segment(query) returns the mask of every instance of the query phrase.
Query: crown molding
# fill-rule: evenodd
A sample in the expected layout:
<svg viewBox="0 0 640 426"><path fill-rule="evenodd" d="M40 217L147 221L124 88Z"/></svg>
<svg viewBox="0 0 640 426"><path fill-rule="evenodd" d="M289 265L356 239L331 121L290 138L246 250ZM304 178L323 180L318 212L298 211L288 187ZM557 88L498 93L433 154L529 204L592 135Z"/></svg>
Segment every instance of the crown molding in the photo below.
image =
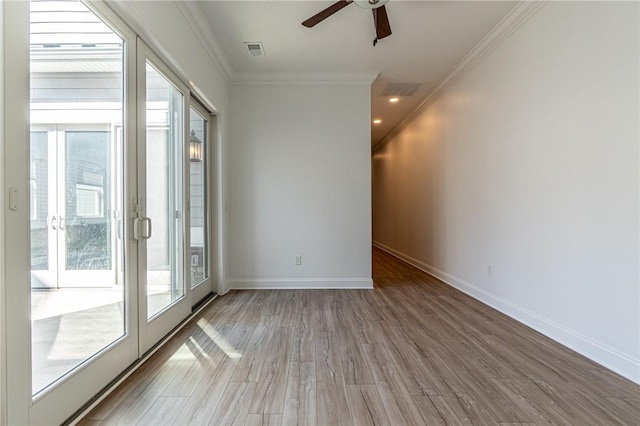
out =
<svg viewBox="0 0 640 426"><path fill-rule="evenodd" d="M235 72L205 18L202 10L195 0L182 0L175 3L187 22L194 30L195 34L211 60L223 76L226 82L231 85L246 84L370 84L377 78L380 72L328 73L313 73L262 72L240 73ZM127 14L136 22L136 30L143 33L143 38L148 39L152 38L149 31L144 31L144 28L153 28L153 24L149 21L135 4L126 0L113 0L112 3L126 3ZM163 40L158 40L154 38L152 43L154 48L162 49Z"/></svg>
<svg viewBox="0 0 640 426"><path fill-rule="evenodd" d="M256 73L236 73L229 84L235 85L256 84L365 84L370 85L378 76L379 72L329 73L297 73L275 72L260 72Z"/></svg>
<svg viewBox="0 0 640 426"><path fill-rule="evenodd" d="M195 34L200 41L206 52L209 57L223 75L227 83L231 81L234 71L223 50L219 44L208 23L204 17L204 13L198 4L193 0L175 1L178 7L187 21L194 30Z"/></svg>
<svg viewBox="0 0 640 426"><path fill-rule="evenodd" d="M110 0L105 3L129 26L129 28L142 40L158 55L185 84L189 81L188 76L181 64L175 61L169 51L164 47L167 43L165 38L161 36L161 32L157 30L157 26L150 21L139 7L135 1L123 0Z"/></svg>
<svg viewBox="0 0 640 426"><path fill-rule="evenodd" d="M170 54L164 47L167 43L155 24L151 22L139 7L136 1L122 0L108 0L107 5L130 26L133 31L153 49L156 53L160 53L162 57L185 82L189 81L188 77L179 63L174 60ZM208 26L202 17L202 13L198 5L193 0L179 1L174 2L181 12L188 24L194 29L194 33L200 41L207 55L220 72L227 84L230 80L233 72L226 58L223 53L216 53L217 51L222 52L216 42Z"/></svg>
<svg viewBox="0 0 640 426"><path fill-rule="evenodd" d="M437 85L418 105L408 116L397 125L377 144L373 147L372 152L376 151L393 139L420 114L427 109L473 69L513 33L539 11L550 0L525 0L520 2L468 53L451 69Z"/></svg>

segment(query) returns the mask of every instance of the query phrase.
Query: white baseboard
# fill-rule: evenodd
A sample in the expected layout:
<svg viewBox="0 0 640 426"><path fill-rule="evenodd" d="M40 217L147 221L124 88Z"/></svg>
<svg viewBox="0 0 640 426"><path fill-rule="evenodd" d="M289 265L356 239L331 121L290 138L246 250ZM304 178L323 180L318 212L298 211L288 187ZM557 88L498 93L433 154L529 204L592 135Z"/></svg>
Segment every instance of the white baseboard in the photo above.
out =
<svg viewBox="0 0 640 426"><path fill-rule="evenodd" d="M227 288L231 290L284 289L373 289L373 280L369 278L342 278L338 279L326 278L289 278L285 279L234 279L230 280Z"/></svg>
<svg viewBox="0 0 640 426"><path fill-rule="evenodd" d="M218 289L218 295L221 296L225 295L229 290L231 285L229 279L228 279L224 281L224 282Z"/></svg>
<svg viewBox="0 0 640 426"><path fill-rule="evenodd" d="M640 384L640 361L633 358L615 349L603 344L542 316L537 314L448 273L409 256L383 244L374 241L372 245L411 265L435 277L454 288L505 314L584 356L634 382Z"/></svg>

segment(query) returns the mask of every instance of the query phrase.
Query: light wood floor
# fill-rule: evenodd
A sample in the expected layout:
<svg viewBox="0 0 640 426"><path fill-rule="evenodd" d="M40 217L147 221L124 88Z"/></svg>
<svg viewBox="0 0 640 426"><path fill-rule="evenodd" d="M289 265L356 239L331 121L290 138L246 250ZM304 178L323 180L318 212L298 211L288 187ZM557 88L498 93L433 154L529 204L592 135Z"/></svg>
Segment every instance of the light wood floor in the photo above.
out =
<svg viewBox="0 0 640 426"><path fill-rule="evenodd" d="M616 424L640 425L640 387L382 252L374 250L375 290L234 291L216 301L82 421L84 425L139 424L335 425L541 424L605 425Z"/></svg>

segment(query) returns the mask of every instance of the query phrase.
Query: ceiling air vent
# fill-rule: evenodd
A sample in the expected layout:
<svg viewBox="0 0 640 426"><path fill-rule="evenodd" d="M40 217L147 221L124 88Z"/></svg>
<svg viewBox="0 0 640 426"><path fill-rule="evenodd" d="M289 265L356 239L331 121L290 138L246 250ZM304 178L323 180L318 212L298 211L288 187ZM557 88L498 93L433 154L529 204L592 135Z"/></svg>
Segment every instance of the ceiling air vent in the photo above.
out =
<svg viewBox="0 0 640 426"><path fill-rule="evenodd" d="M255 57L259 56L263 56L265 55L263 46L261 42L245 42L244 45L250 55Z"/></svg>
<svg viewBox="0 0 640 426"><path fill-rule="evenodd" d="M393 82L389 82L386 86L382 92L380 96L386 97L389 96L410 96L414 95L421 85L421 83L413 83Z"/></svg>

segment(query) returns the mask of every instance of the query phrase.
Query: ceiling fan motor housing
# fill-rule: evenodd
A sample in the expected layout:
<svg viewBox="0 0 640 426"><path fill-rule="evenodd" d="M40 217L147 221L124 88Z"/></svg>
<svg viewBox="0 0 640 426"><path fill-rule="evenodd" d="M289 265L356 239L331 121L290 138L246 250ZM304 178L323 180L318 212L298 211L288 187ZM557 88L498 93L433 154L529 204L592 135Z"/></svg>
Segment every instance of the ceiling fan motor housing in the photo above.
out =
<svg viewBox="0 0 640 426"><path fill-rule="evenodd" d="M362 8L367 9L372 11L376 34L373 44L375 46L379 40L387 37L392 34L387 13L384 5L390 0L339 0L310 18L302 22L302 25L308 28L311 28L328 18L353 2Z"/></svg>
<svg viewBox="0 0 640 426"><path fill-rule="evenodd" d="M354 3L360 7L366 9L373 9L378 8L386 4L389 0L354 0Z"/></svg>

